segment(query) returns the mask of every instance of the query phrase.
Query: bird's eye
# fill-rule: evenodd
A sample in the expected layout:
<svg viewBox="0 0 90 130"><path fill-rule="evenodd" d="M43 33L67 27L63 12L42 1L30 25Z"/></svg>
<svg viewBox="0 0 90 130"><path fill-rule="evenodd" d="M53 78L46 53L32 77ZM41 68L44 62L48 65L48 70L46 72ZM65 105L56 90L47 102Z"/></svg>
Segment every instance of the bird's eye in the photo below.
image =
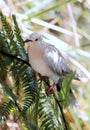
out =
<svg viewBox="0 0 90 130"><path fill-rule="evenodd" d="M35 41L38 41L38 38L36 38Z"/></svg>

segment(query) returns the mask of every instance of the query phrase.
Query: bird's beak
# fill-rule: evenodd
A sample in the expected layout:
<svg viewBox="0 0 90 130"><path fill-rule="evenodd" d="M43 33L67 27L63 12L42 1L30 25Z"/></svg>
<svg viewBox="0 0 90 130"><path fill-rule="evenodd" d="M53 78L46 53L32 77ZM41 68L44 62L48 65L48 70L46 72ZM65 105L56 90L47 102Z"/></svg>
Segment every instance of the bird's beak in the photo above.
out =
<svg viewBox="0 0 90 130"><path fill-rule="evenodd" d="M26 43L31 42L33 40L27 39L23 42Z"/></svg>

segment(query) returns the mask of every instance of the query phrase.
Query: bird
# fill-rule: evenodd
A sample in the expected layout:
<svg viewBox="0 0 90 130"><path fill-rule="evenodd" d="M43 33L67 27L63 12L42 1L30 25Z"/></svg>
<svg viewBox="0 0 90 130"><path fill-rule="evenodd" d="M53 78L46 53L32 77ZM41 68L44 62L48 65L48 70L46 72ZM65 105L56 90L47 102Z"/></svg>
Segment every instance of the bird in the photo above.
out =
<svg viewBox="0 0 90 130"><path fill-rule="evenodd" d="M25 42L28 42L29 43L27 49L27 53L29 58L29 62L32 67L35 71L43 76L46 76L50 78L55 83L57 87L57 91L60 91L62 86L62 82L65 76L68 74L72 73L73 71L69 65L66 61L59 49L58 50L55 46L44 41L41 34L37 33L31 33L29 37ZM70 93L71 99L75 100L75 96L74 98L73 93L71 89L70 88ZM76 73L74 77L74 79L79 80L79 77L77 73Z"/></svg>

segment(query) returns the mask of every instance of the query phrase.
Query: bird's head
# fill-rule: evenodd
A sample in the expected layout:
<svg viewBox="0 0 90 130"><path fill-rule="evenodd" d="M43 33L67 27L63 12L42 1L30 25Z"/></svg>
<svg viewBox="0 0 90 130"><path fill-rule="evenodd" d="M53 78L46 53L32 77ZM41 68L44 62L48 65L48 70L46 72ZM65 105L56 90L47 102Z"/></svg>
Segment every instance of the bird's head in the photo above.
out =
<svg viewBox="0 0 90 130"><path fill-rule="evenodd" d="M33 34L30 34L29 38L24 41L25 43L28 42L35 43L36 42L37 43L42 40L42 38L40 34L36 33L31 33Z"/></svg>

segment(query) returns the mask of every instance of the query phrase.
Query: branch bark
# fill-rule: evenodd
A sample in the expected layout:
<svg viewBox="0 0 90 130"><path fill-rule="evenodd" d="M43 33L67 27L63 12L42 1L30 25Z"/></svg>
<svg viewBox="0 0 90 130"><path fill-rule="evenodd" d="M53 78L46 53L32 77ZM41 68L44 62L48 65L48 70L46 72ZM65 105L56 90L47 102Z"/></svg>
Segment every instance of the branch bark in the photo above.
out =
<svg viewBox="0 0 90 130"><path fill-rule="evenodd" d="M0 50L0 54L4 55L17 60L22 62L27 65L31 67L28 61L26 61L16 55L14 55L10 53Z"/></svg>

